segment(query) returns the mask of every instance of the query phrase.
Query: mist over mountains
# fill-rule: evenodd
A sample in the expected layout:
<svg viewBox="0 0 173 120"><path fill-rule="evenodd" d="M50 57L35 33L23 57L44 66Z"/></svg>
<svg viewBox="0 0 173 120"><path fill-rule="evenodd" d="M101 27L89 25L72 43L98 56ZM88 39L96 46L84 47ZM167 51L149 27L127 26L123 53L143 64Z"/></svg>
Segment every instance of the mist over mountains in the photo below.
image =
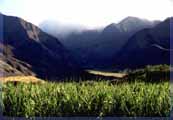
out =
<svg viewBox="0 0 173 120"><path fill-rule="evenodd" d="M130 17L130 16L117 23L112 23L104 28L100 29L86 30L88 29L81 29L81 31L73 31L65 37L61 38L60 40L64 45L68 49L72 52L75 58L77 58L78 62L85 68L100 68L111 67L114 62L113 58L120 50L123 46L134 33L145 28L151 28L161 22L159 21L150 21L143 19L142 19L135 17ZM51 25L52 23L44 23L43 21L42 25L45 24L48 26L44 27L40 26L43 30L54 36L58 36L48 29L52 29L56 30L57 29L55 28L59 26L54 27Z"/></svg>
<svg viewBox="0 0 173 120"><path fill-rule="evenodd" d="M85 26L79 25L65 24L57 21L51 20L47 20L43 21L43 22L39 24L39 27L46 32L55 37L61 39L63 39L67 37L71 34L76 33L80 33L86 30L87 28Z"/></svg>

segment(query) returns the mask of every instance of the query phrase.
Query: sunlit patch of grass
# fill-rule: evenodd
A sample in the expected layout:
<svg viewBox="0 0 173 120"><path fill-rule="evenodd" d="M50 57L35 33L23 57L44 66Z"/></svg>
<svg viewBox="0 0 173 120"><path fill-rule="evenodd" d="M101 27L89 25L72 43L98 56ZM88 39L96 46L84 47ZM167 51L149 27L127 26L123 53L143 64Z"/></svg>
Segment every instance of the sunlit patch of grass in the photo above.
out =
<svg viewBox="0 0 173 120"><path fill-rule="evenodd" d="M44 81L34 76L11 76L7 77L1 77L0 80L2 83L12 82L16 82L29 83L44 83Z"/></svg>
<svg viewBox="0 0 173 120"><path fill-rule="evenodd" d="M122 78L126 76L128 75L124 73L118 73L110 72L106 72L93 70L86 70L88 73L96 75L106 76L109 77Z"/></svg>

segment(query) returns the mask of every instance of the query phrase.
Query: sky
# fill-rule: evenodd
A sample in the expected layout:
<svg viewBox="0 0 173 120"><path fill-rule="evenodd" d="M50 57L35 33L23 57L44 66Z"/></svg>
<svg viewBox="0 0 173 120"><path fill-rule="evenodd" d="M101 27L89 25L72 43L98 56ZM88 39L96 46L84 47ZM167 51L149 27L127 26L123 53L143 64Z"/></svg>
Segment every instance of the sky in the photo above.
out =
<svg viewBox="0 0 173 120"><path fill-rule="evenodd" d="M173 16L173 0L0 0L0 12L7 15L17 16L22 18L36 25L38 25L42 22L46 20L51 20L58 21L65 24L70 24L77 25L77 24L92 28L97 27L105 26L111 23L116 23L128 16L132 16L136 17L143 18L150 20L163 20L167 18L168 17Z"/></svg>

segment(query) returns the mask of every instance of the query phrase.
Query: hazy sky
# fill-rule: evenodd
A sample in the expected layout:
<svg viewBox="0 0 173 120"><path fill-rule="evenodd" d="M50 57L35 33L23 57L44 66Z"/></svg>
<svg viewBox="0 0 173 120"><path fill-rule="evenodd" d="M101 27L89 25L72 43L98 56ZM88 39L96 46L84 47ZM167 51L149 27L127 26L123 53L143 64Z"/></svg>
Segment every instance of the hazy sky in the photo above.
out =
<svg viewBox="0 0 173 120"><path fill-rule="evenodd" d="M118 22L124 18L128 16L132 16L149 19L150 20L163 20L168 17L173 16L173 0L0 0L0 12L1 12L8 15L18 16L23 18L37 25L41 23L43 21L48 19L53 20L57 20L60 22L70 24L77 24L84 25L89 27L93 27L104 26L113 22L115 23Z"/></svg>

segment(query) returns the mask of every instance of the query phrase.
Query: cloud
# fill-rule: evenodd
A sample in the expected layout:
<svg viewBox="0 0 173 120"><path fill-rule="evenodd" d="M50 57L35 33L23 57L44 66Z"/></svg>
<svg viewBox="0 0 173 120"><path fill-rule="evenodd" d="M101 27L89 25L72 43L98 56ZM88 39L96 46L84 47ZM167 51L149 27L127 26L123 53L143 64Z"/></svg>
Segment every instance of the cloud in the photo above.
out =
<svg viewBox="0 0 173 120"><path fill-rule="evenodd" d="M118 22L122 19L127 16L133 16L137 17L144 18L151 20L159 19L162 20L172 15L173 8L172 4L169 3L173 1L173 0L1 0L0 1L5 1L4 4L0 4L0 11L5 12L3 13L21 17L37 25L43 21L48 19L57 20L64 23L77 24L79 24L91 27L100 26L106 25L113 22Z"/></svg>
<svg viewBox="0 0 173 120"><path fill-rule="evenodd" d="M172 3L170 4L173 4L173 0L168 0Z"/></svg>

